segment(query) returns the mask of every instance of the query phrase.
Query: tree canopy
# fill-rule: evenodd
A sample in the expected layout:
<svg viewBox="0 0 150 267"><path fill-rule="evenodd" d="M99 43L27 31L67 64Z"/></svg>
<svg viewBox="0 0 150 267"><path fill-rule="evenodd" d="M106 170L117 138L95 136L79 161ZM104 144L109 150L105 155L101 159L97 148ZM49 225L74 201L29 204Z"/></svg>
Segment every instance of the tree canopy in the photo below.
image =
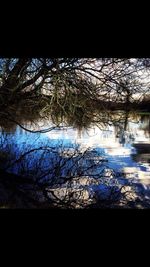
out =
<svg viewBox="0 0 150 267"><path fill-rule="evenodd" d="M36 94L41 93L41 89L45 90L47 93L51 93L55 89L61 89L61 93L66 93L69 89L81 91L90 95L95 93L96 95L106 91L108 95L113 89L116 93L120 93L118 89L122 83L122 81L126 79L139 82L139 84L144 83L143 78L145 78L149 69L149 59L128 59L102 58L98 59L90 58L53 58L49 59L43 58L34 59L28 58L21 58L17 59L13 58L4 58L0 60L0 83L1 87L0 89L1 95L3 94L7 96L12 94L23 93L29 91ZM135 89L135 83L134 85L134 91Z"/></svg>
<svg viewBox="0 0 150 267"><path fill-rule="evenodd" d="M92 110L95 105L108 109L110 106L110 100L112 104L123 103L129 105L135 101L139 102L149 94L150 80L149 81L150 63L150 58L63 58L0 58L0 118L2 115L2 119L11 113L11 116L17 114L18 107L21 107L24 113L26 112L32 114L42 114L48 112L54 117L58 113L60 118L65 114L69 115L69 121L72 115L75 116L88 120L89 116L89 110ZM57 117L56 119L57 123L59 120ZM84 116L86 111L87 111L86 116Z"/></svg>

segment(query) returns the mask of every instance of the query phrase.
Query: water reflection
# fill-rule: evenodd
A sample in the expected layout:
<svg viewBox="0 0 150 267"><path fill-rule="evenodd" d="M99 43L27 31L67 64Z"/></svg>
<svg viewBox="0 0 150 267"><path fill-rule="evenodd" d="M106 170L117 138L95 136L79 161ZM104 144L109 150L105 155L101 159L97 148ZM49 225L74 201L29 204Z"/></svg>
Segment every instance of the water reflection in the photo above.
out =
<svg viewBox="0 0 150 267"><path fill-rule="evenodd" d="M94 115L94 119L85 125L77 127L67 125L66 121L61 122L62 128L55 128L51 131L43 133L38 132L34 133L26 131L13 123L13 128L12 123L5 125L1 125L0 144L0 168L10 172L38 179L38 181L44 181L52 185L65 179L77 177L109 178L116 178L120 184L128 182L128 184L142 184L144 189L148 192L150 183L150 116L145 116L136 114L120 112L108 113L102 112ZM39 118L32 123L26 121L23 125L31 130L37 130L55 126L50 118L41 120Z"/></svg>

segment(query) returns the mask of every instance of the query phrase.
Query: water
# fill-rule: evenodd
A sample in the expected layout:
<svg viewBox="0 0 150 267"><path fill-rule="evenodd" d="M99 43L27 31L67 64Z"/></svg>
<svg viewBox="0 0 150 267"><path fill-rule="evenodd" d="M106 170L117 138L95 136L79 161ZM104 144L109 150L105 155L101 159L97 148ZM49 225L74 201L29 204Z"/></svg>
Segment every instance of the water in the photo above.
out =
<svg viewBox="0 0 150 267"><path fill-rule="evenodd" d="M41 133L40 132L34 133L23 130L20 126L16 126L15 130L0 131L0 168L16 174L20 174L24 176L30 176L41 181L50 181L54 185L58 179L64 179L67 177L86 176L98 178L117 178L120 183L124 183L127 181L132 181L132 183L142 184L144 189L149 190L150 180L150 117L135 114L126 116L122 119L118 120L118 116L115 113L113 121L112 118L106 124L98 123L93 123L86 129L78 129L71 126L53 129L52 131ZM38 122L38 128L36 122L33 130L38 130L40 125L43 129L55 126L48 118L47 120ZM29 129L33 129L33 125L27 122L25 126Z"/></svg>
<svg viewBox="0 0 150 267"><path fill-rule="evenodd" d="M70 128L45 134L50 138L54 140L61 140L65 143L70 143L79 144L81 151L89 148L96 151L97 153L102 154L103 152L103 157L108 160L107 167L114 170L116 172L123 172L128 176L144 179L150 178L150 149L145 154L143 150L141 154L134 146L134 144L147 144L147 147L150 143L150 135L144 130L145 122L128 121L128 125L127 130L124 131L119 129L118 133L114 125L110 126L106 126L105 129L101 129L97 126L93 127L87 131L84 131L78 134L78 130ZM141 158L138 157L140 154Z"/></svg>

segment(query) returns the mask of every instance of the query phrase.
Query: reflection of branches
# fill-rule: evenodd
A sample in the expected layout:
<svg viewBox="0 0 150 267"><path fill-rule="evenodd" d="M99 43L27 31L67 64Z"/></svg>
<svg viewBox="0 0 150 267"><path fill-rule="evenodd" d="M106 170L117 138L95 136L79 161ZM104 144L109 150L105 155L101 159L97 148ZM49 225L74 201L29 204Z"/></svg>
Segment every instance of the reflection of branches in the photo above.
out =
<svg viewBox="0 0 150 267"><path fill-rule="evenodd" d="M23 177L12 174L5 173L4 171L0 171L0 183L4 185L6 189L12 192L10 195L10 199L17 198L15 197L22 199L23 203L31 207L32 205L36 207L39 205L45 205L50 206L67 208L84 207L89 207L93 205L96 207L111 207L116 206L122 204L126 205L129 200L129 197L134 200L134 195L133 190L129 189L124 186L119 185L115 177L113 182L111 185L112 179L103 179L103 174L96 175L91 177L87 174L81 173L77 175L76 173L69 174L69 177L61 176L61 168L64 168L65 165L70 158L65 160L65 164L62 164L59 171L57 179L55 179L56 172L54 172L52 178L51 176L52 181L47 180L42 182L36 179L27 178L27 174ZM93 197L88 189L90 185L102 185L106 187L103 193L103 189L98 191L98 194L93 191ZM105 190L107 190L107 197L105 197ZM59 161L55 164L59 167ZM40 202L44 197L44 201ZM101 179L99 178L101 175Z"/></svg>
<svg viewBox="0 0 150 267"><path fill-rule="evenodd" d="M28 168L26 172L24 168L24 173L20 171L23 175L23 177L15 175L12 175L13 179L11 178L11 174L6 174L3 170L3 177L6 176L10 177L10 180L5 178L5 185L7 185L7 188L12 188L13 191L19 190L20 193L25 190L26 192L26 185L33 185L32 191L37 190L40 190L43 195L49 200L49 192L57 185L62 184L68 182L70 183L74 177L77 177L78 169L79 168L78 163L81 159L84 161L86 154L85 150L83 154L76 149L75 149L71 156L66 157L68 158L63 157L63 151L61 152L61 156L59 155L60 151L59 147L59 151L50 147L38 147L40 148L32 149L24 153L16 160L7 166L8 172L10 168L16 164L22 168L21 162L27 162L27 157L32 153L34 158L34 152L41 151L46 151L49 153L53 152L51 155L52 158L55 152L55 158L51 167L50 165L47 170L41 169L42 175L38 175L37 170L37 166L34 167L32 166L33 177L32 179L30 176L30 172ZM78 177L83 177L83 173L89 171L90 167L94 169L94 164L90 166L84 167L82 172L82 174L80 170ZM37 165L41 166L39 165L42 156L44 161L43 154L38 160ZM45 176L48 178L44 181ZM35 157L35 161L37 161L36 156ZM10 181L10 184L6 181ZM58 202L58 197L56 197L56 198ZM12 182L12 187L11 186L11 180ZM55 194L54 191L53 198ZM67 198L67 195L64 197ZM66 155L64 152L64 156ZM38 188L36 189L36 185ZM82 166L79 167L82 168ZM69 154L69 149L68 152ZM21 185L21 190L20 188Z"/></svg>
<svg viewBox="0 0 150 267"><path fill-rule="evenodd" d="M19 126L24 130L28 132L35 133L46 133L53 130L59 128L57 127L61 128L65 128L57 125L58 126L54 126L46 129L40 130L34 130L36 131L28 129L19 123L19 122L12 118L11 114L10 116L10 113L8 117L5 116L5 120L6 119L12 122L13 122L17 125Z"/></svg>
<svg viewBox="0 0 150 267"><path fill-rule="evenodd" d="M15 162L10 163L9 167L8 165L6 169L10 168L11 167L16 164L18 164L22 160L28 155L35 152L36 151L42 151L42 150L50 152L53 151L54 154L56 152L52 150L54 150L54 149L50 147L37 147L39 148L35 148L28 151L23 154L19 157L20 158L14 161Z"/></svg>

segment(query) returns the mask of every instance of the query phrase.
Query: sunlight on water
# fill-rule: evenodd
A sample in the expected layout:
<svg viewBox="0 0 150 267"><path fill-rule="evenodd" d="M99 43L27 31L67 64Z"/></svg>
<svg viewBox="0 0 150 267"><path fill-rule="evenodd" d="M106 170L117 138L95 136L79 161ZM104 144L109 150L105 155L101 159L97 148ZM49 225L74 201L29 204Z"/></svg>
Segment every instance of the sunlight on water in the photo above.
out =
<svg viewBox="0 0 150 267"><path fill-rule="evenodd" d="M148 185L147 179L150 179L150 156L148 156L148 164L143 158L142 162L135 162L132 156L138 153L133 145L134 144L142 143L149 145L150 143L150 137L146 135L144 130L140 129L141 125L132 122L128 122L128 131L124 131L119 134L116 132L116 128L113 126L106 127L105 129L101 129L96 126L88 130L89 131L83 130L80 134L77 129L70 128L62 130L46 133L46 136L52 139L59 139L64 140L69 143L69 142L73 142L79 145L81 150L83 151L87 148L95 149L99 148L103 149L105 155L108 159L108 166L114 170L122 172L126 178L135 178L140 179L144 183L145 178Z"/></svg>
<svg viewBox="0 0 150 267"><path fill-rule="evenodd" d="M96 154L92 158L96 163L100 159L107 161L105 164L108 170L113 170L124 179L133 180L147 186L150 185L150 136L145 129L145 121L138 122L133 119L128 122L126 129L123 125L105 125L105 127L93 125L88 129L79 130L72 127L66 127L59 129L57 128L49 132L43 133L33 133L27 132L17 126L15 133L7 133L8 137L6 141L14 145L13 148L18 158L20 153L26 152L25 147L29 149L37 148L41 146L46 146L48 145L55 148L61 146L64 150L60 149L59 156L63 158L71 157L76 157L76 155L73 156L74 150L73 146L77 146L82 153L88 148ZM32 155L26 157L26 160L30 162L29 166L36 162L37 159L42 152L37 152L35 162L33 159L34 152ZM47 125L42 122L38 123L43 127L52 127L53 125L48 121ZM44 169L49 163L49 159L45 158L42 162ZM102 168L101 166L97 169L97 173ZM17 173L17 168L12 170ZM87 160L85 164L89 164ZM1 132L1 138L3 135Z"/></svg>

